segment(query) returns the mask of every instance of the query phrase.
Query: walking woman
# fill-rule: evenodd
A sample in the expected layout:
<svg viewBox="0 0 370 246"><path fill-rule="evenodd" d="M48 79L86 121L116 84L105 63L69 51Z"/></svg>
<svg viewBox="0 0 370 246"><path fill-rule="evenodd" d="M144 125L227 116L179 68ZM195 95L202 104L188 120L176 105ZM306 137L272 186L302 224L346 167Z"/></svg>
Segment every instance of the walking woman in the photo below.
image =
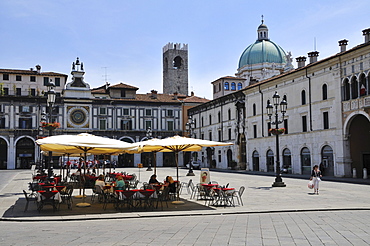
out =
<svg viewBox="0 0 370 246"><path fill-rule="evenodd" d="M319 169L318 165L315 165L313 168L311 175L310 181L311 180L312 180L314 185L314 193L319 194L319 182L322 180L320 179L322 176L321 171Z"/></svg>

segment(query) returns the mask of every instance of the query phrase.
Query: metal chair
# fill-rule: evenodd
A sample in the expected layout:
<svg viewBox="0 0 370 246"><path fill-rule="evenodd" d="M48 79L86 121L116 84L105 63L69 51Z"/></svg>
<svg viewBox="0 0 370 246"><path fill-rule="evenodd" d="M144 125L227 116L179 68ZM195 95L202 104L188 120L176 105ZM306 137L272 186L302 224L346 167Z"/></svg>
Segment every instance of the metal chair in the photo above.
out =
<svg viewBox="0 0 370 246"><path fill-rule="evenodd" d="M34 197L32 194L28 194L25 190L23 190L24 196L25 194L26 203L24 211L25 212L27 211L28 207L30 201L36 201L35 195Z"/></svg>
<svg viewBox="0 0 370 246"><path fill-rule="evenodd" d="M239 206L241 204L243 206L242 196L245 190L245 187L243 186L241 186L238 191L234 191L233 193L233 197L236 197L238 201Z"/></svg>

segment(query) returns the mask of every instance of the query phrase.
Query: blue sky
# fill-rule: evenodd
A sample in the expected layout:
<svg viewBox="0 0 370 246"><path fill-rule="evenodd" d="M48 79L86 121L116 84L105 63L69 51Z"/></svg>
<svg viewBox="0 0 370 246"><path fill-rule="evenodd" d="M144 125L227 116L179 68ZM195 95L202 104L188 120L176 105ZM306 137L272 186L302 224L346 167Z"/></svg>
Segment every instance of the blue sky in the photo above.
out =
<svg viewBox="0 0 370 246"><path fill-rule="evenodd" d="M108 82L115 84L121 82L139 87L139 93L146 93L153 89L162 92L162 47L169 42L184 43L189 44L189 90L193 90L197 96L212 98L212 88L210 83L220 77L235 74L240 56L246 47L255 41L257 37L256 30L260 23L262 13L269 30L270 39L281 46L286 51L291 51L294 58L301 56L307 56L307 52L314 51L314 39L316 39L316 50L320 52L319 59L333 55L339 51L338 41L345 38L349 40L349 49L363 42L362 30L370 27L370 16L368 12L370 0L358 0L346 1L342 0L308 1L298 0L294 1L284 0L249 1L245 0L195 0L181 1L153 0L52 0L0 0L0 7L0 68L21 69L28 69L40 63L43 71L53 71L70 75L71 63L78 57L84 62L85 80L93 87L97 87L105 83L105 69L108 76Z"/></svg>

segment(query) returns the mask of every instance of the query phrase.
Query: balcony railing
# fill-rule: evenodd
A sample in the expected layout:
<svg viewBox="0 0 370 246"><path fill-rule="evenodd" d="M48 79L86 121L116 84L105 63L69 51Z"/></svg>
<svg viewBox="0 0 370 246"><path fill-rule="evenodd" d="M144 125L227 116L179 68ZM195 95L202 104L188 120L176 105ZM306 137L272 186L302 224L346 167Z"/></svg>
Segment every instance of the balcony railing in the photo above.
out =
<svg viewBox="0 0 370 246"><path fill-rule="evenodd" d="M370 106L370 96L365 96L356 99L352 99L347 101L343 101L342 104L343 112L346 112L354 110L369 108Z"/></svg>

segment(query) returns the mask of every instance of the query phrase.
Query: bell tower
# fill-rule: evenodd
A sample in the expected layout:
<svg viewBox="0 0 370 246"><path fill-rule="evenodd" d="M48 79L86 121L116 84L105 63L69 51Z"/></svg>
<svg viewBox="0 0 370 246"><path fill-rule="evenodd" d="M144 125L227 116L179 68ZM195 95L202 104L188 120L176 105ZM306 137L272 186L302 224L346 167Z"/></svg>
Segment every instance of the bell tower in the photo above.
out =
<svg viewBox="0 0 370 246"><path fill-rule="evenodd" d="M177 93L181 94L188 95L188 45L179 43L167 43L163 48L163 94L172 94Z"/></svg>

